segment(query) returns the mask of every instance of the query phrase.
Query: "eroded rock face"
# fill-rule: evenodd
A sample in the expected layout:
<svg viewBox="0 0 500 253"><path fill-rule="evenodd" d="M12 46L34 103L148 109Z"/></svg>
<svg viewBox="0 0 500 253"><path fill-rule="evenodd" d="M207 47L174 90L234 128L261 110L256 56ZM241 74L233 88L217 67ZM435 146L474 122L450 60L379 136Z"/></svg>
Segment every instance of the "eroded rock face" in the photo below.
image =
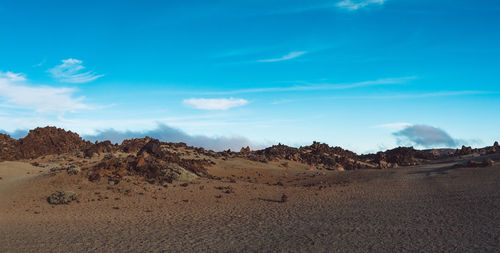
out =
<svg viewBox="0 0 500 253"><path fill-rule="evenodd" d="M61 190L63 191L58 191L50 195L47 199L47 200L50 204L57 205L64 204L68 204L73 201L76 200L76 193L71 191Z"/></svg>

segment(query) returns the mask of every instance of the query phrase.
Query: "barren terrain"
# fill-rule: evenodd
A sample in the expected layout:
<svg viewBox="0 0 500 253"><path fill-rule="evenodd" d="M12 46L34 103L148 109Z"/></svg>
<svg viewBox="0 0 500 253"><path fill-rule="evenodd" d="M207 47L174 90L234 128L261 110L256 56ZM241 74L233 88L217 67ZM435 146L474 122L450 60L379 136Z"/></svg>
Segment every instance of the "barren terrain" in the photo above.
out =
<svg viewBox="0 0 500 253"><path fill-rule="evenodd" d="M2 162L0 166L0 198L0 252L78 252L87 251L110 252L165 252L198 251L234 252L238 251L291 252L416 251L490 252L500 248L500 167L474 168L452 168L453 163L435 164L386 170L336 171L306 171L299 173L285 169L262 171L263 176L257 176L257 183L238 180L215 180L200 178L183 187L179 182L163 187L131 179L113 187L103 182L93 183L78 176L69 176L65 173L52 174L25 163ZM75 191L79 201L64 205L49 205L46 200L49 194L62 188ZM223 169L215 172L221 175L252 173L258 169L231 172ZM289 197L283 204L280 200L283 194ZM284 184L273 185L278 180Z"/></svg>
<svg viewBox="0 0 500 253"><path fill-rule="evenodd" d="M311 146L296 148L278 145L255 151L243 147L239 152L228 151L218 152L191 147L181 143L165 143L149 138L128 140L119 145L108 142L92 143L84 141L76 134L59 129L49 127L32 130L25 138L15 140L6 135L0 135L0 252L300 252L392 252L396 251L467 252L491 252L500 249L500 148L498 144L480 149L464 147L460 149L420 150L402 147L375 154L359 155L344 149L314 142Z"/></svg>

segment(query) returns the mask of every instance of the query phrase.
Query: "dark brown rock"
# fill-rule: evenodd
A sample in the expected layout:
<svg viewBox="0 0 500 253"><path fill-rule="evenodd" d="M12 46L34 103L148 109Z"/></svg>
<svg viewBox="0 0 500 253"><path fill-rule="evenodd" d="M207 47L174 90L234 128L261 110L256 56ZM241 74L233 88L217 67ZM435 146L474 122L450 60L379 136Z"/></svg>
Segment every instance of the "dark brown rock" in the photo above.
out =
<svg viewBox="0 0 500 253"><path fill-rule="evenodd" d="M37 128L30 131L26 137L17 141L16 148L16 159L29 158L36 158L44 155L61 154L72 152L80 150L85 147L90 145L90 142L84 141L78 134L55 127L47 127L43 128Z"/></svg>

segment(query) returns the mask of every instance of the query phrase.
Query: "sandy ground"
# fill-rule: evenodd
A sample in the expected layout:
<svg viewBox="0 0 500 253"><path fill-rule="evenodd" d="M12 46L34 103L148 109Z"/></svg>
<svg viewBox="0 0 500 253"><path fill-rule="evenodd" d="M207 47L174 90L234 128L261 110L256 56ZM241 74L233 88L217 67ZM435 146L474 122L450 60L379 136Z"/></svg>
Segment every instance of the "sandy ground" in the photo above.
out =
<svg viewBox="0 0 500 253"><path fill-rule="evenodd" d="M177 183L165 188L148 184L133 178L112 187L104 183L91 183L79 175L69 176L64 172L49 174L48 169L17 162L5 162L0 165L0 252L267 252L392 252L396 251L429 252L494 252L500 249L500 166L484 168L451 168L452 163L446 163L388 170L336 171L320 172L292 166L288 168L276 165L271 171L251 166L246 169L232 170L227 166L211 171L219 176L227 176L220 180L198 179L185 187ZM50 206L45 199L53 192L60 189L72 190L78 194L78 201L68 205ZM289 197L286 203L279 202L283 193Z"/></svg>

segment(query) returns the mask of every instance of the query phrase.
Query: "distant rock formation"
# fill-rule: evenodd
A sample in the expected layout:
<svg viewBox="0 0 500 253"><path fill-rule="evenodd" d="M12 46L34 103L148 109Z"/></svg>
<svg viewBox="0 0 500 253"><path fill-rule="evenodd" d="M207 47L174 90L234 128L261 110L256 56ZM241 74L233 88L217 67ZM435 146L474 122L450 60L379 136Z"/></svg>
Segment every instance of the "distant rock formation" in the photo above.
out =
<svg viewBox="0 0 500 253"><path fill-rule="evenodd" d="M148 137L128 140L124 140L120 145L113 144L109 141L91 143L82 139L78 134L54 127L32 129L25 138L16 140L5 134L0 134L0 161L30 159L48 155L72 154L78 158L92 158L84 162L93 161L91 166L67 169L68 174L74 175L81 174L87 176L90 181L105 179L112 185L119 183L125 175L139 175L145 178L148 182L161 184L176 181L188 181L200 176L209 176L206 168L215 164L212 158L224 160L235 158L239 158L262 163L278 163L283 167L288 168L294 162L299 163L316 170L352 170L368 168L379 169L396 168L400 166L410 166L445 157L468 155L476 153L484 154L500 152L499 143L495 142L493 146L480 149L474 149L464 146L458 150L448 149L417 150L412 147L401 147L374 154L360 155L340 147L332 147L324 143L314 142L310 145L297 148L279 144L260 150L253 151L248 147L241 148L240 152L234 152L230 150L219 152L188 146L184 143L173 143L163 142ZM481 163L472 161L464 166L490 166L495 162L486 160Z"/></svg>

